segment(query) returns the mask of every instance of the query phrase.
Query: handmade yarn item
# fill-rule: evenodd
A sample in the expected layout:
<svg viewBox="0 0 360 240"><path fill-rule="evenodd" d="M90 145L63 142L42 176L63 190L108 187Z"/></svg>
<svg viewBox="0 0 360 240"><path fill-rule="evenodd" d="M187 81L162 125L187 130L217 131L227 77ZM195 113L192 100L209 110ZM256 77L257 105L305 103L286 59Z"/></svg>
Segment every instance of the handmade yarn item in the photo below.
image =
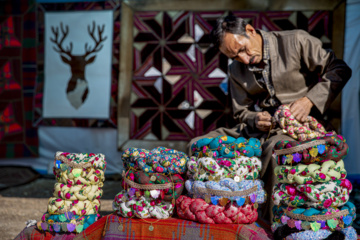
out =
<svg viewBox="0 0 360 240"><path fill-rule="evenodd" d="M320 229L328 229L337 230L351 226L356 217L356 209L353 203L347 202L346 204L338 208L334 207L330 207L325 209L320 210L315 208L294 208L283 205L273 207L273 216L274 214L273 223L280 223L284 225L288 225L292 228L296 227L299 230L310 230L317 231Z"/></svg>
<svg viewBox="0 0 360 240"><path fill-rule="evenodd" d="M354 240L358 239L356 230L352 227L350 226L336 231L332 231L328 229L321 229L315 232L316 231L308 230L303 231L305 230L300 231L298 230L294 227L292 232L288 233L280 234L277 233L277 230L280 230L280 228L287 227L287 225L284 226L284 225L280 223L276 223L272 225L272 231L276 234L275 239L296 240L305 240L312 239L337 240L341 239L350 240Z"/></svg>
<svg viewBox="0 0 360 240"><path fill-rule="evenodd" d="M64 164L69 166L67 167L76 168L80 167L85 168L92 167L92 168L101 170L105 171L106 167L105 155L100 153L97 154L93 153L87 154L89 153L71 153L58 151L55 156L55 160L54 164L56 168L60 168L61 170L61 164Z"/></svg>
<svg viewBox="0 0 360 240"><path fill-rule="evenodd" d="M327 208L331 206L335 207L336 206L338 207L343 205L349 200L349 196L352 190L352 185L350 181L346 179L341 179L339 180L331 181L314 185L315 184L302 184L298 185L294 184L279 183L274 186L272 195L272 199L275 205L283 204L294 207L312 207L320 209Z"/></svg>
<svg viewBox="0 0 360 240"><path fill-rule="evenodd" d="M211 180L226 178L233 178L240 182L243 179L257 179L261 170L262 164L260 159L256 157L249 157L241 156L237 158L233 159L227 158L222 158L214 159L209 157L205 157L199 158L192 156L188 162L187 165L188 170L187 175L189 178L200 181Z"/></svg>
<svg viewBox="0 0 360 240"><path fill-rule="evenodd" d="M173 203L161 200L158 196L157 199L154 192L154 195L151 191L151 198L144 195L137 195L134 190L128 191L123 190L115 196L113 203L113 209L117 214L127 218L133 217L144 218L149 218L164 219L168 218L172 216L175 205Z"/></svg>
<svg viewBox="0 0 360 240"><path fill-rule="evenodd" d="M160 184L160 185L169 184L169 187L164 189L158 189L160 192L160 196L162 200L166 201L170 201L175 198L175 199L179 197L183 191L184 185L184 179L178 174L171 175L167 175L159 173L149 173L142 171L137 171L133 169L129 169L123 176L123 180L122 185L123 189L133 188L137 191L142 195L150 196L149 190L143 189L138 189L136 185L132 183L134 183L143 185L147 185L142 187L148 188L148 186L156 187L151 190L157 190L156 186ZM125 178L129 180L126 184Z"/></svg>
<svg viewBox="0 0 360 240"><path fill-rule="evenodd" d="M47 209L47 213L44 214L42 221L37 224L38 229L56 232L80 232L84 230L99 218L98 212L100 207L100 199L103 193L102 188L104 179L104 172L106 168L106 163L104 154L70 153L58 151L55 155L54 166L53 170L57 181L54 186L53 197L49 198Z"/></svg>
<svg viewBox="0 0 360 240"><path fill-rule="evenodd" d="M277 142L274 147L274 157L277 161L279 165L286 165L302 163L306 164L326 161L331 160L337 162L343 159L347 155L348 151L348 146L345 139L340 135L332 135L328 134L324 137L320 137L313 139L301 142L295 141L290 141L286 140Z"/></svg>
<svg viewBox="0 0 360 240"><path fill-rule="evenodd" d="M56 215L52 215L47 213L42 216L42 222L39 222L37 227L41 230L55 232L59 233L68 232L75 232L79 233L84 230L85 230L93 223L97 221L101 214L95 214L80 216L72 214L72 212L65 212L67 213Z"/></svg>
<svg viewBox="0 0 360 240"><path fill-rule="evenodd" d="M323 137L327 133L325 129L314 117L308 116L305 122L301 123L294 117L290 111L290 107L287 105L281 105L274 114L274 118L279 125L283 130L284 132L293 138L300 141L304 141L312 139L318 137Z"/></svg>
<svg viewBox="0 0 360 240"><path fill-rule="evenodd" d="M236 139L230 136L223 135L215 138L203 138L198 140L192 144L191 149L195 157L228 158L236 158L240 156L253 157L260 157L262 152L261 145L259 139L253 138L248 139L241 137Z"/></svg>
<svg viewBox="0 0 360 240"><path fill-rule="evenodd" d="M228 202L223 202L219 205L205 202L203 199L193 199L182 194L176 201L176 207L178 216L183 219L186 219L202 223L213 224L215 223L220 224L228 224L237 223L248 224L252 223L256 221L258 217L257 208L255 208L253 203L249 202L241 204L243 206L238 206L236 202L226 201Z"/></svg>
<svg viewBox="0 0 360 240"><path fill-rule="evenodd" d="M345 179L347 174L345 169L343 159L337 162L331 160L318 164L308 164L310 165L302 164L298 164L294 166L286 165L282 165L275 167L274 172L277 178L278 182L282 183L286 183L293 184L293 183L300 184L308 184L320 182L327 182L333 180Z"/></svg>
<svg viewBox="0 0 360 240"><path fill-rule="evenodd" d="M230 178L225 178L217 182L213 181L209 181L205 182L200 181L188 180L185 182L185 186L188 192L188 196L194 198L200 198L205 200L210 197L210 200L219 199L219 201L222 197L227 198L231 201L235 201L240 204L242 200L244 203L247 196L259 204L266 202L266 193L264 190L264 185L263 181L259 180L245 180L237 182ZM231 193L245 191L251 189L256 186L257 187L256 191L249 192L249 193L242 196L215 196L211 194L212 190L217 190L226 191ZM209 193L206 191L209 190Z"/></svg>
<svg viewBox="0 0 360 240"><path fill-rule="evenodd" d="M172 149L168 149L164 147L158 147L151 150L144 149L138 148L129 148L124 151L122 155L122 158L125 169L133 168L139 170L150 173L162 173L181 174L185 173L186 169L186 164L189 158L184 152L179 151Z"/></svg>
<svg viewBox="0 0 360 240"><path fill-rule="evenodd" d="M105 180L104 173L106 169L106 163L104 154L84 153L72 153L62 152L58 151L55 156L54 165L53 171L57 181L59 183L74 185L100 185L101 188L103 184L102 182Z"/></svg>
<svg viewBox="0 0 360 240"><path fill-rule="evenodd" d="M56 197L69 200L81 200L79 201L89 200L91 201L95 199L99 199L102 197L103 191L100 185L79 185L81 184L76 185L66 184L68 185L61 183L55 183L53 196Z"/></svg>
<svg viewBox="0 0 360 240"><path fill-rule="evenodd" d="M71 212L75 215L87 215L94 214L98 213L98 211L100 207L100 202L97 198L91 201L87 200L82 201L76 200L65 200L61 198L51 197L49 200L47 209L49 214L61 214L67 212Z"/></svg>

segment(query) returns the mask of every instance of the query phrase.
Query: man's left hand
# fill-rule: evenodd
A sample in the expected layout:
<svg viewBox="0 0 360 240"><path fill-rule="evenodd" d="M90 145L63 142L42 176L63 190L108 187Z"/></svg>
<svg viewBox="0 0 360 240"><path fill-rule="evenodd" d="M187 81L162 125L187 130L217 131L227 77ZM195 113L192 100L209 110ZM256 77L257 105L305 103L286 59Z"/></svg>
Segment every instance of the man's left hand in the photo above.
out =
<svg viewBox="0 0 360 240"><path fill-rule="evenodd" d="M297 100L290 104L290 111L298 121L303 122L305 122L307 118L307 117L310 113L311 109L312 108L314 104L306 97L304 97Z"/></svg>

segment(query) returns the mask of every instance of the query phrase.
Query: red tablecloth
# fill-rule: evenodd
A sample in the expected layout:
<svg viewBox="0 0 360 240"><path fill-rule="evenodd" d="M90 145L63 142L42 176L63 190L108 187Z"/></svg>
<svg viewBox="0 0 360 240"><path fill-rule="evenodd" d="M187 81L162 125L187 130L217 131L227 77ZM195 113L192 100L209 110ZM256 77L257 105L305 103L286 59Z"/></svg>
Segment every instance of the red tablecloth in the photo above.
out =
<svg viewBox="0 0 360 240"><path fill-rule="evenodd" d="M18 240L33 239L39 240L52 239L56 240L81 239L167 239L220 239L222 240L229 239L260 240L273 239L268 230L260 227L258 223L249 225L237 224L202 224L190 221L173 218L164 220L148 219L144 220L138 219L132 219L122 218L115 215L108 215L103 217L93 224L80 234L52 234L39 231L34 227L26 228L14 239ZM148 230L151 225L153 226L153 231ZM119 231L120 222L123 230Z"/></svg>

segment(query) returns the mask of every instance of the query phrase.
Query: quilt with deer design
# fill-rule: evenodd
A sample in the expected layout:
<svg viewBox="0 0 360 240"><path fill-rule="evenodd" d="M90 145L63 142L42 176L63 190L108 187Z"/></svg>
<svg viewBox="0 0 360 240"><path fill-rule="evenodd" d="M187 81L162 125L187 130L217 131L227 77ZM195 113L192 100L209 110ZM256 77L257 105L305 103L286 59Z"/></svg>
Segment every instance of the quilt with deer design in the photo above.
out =
<svg viewBox="0 0 360 240"><path fill-rule="evenodd" d="M45 44L44 81L43 114L43 118L82 118L105 119L109 118L110 112L111 60L113 28L113 11L109 10L101 11L52 12L45 12L45 33L44 38Z"/></svg>
<svg viewBox="0 0 360 240"><path fill-rule="evenodd" d="M63 126L86 127L109 127L116 128L117 122L117 105L119 66L119 50L120 28L120 17L121 7L120 0L110 0L103 2L85 2L57 3L49 4L43 3L39 4L37 9L38 17L37 27L39 37L38 40L38 73L34 112L34 120L33 124L37 126ZM105 118L98 118L94 117L80 118L73 115L66 118L44 117L44 88L46 84L44 84L44 64L46 52L45 49L45 43L46 39L44 37L46 24L45 19L47 12L80 12L91 13L94 11L112 11L113 15L112 23L108 25L104 26L104 30L108 30L112 27L113 35L109 36L103 33L101 37L108 37L104 42L108 41L112 41L112 52L108 55L111 61L110 70L111 80L109 90L111 96L105 98L98 93L98 97L108 101L109 105L108 109L110 114ZM70 47L69 43L73 42L73 51L74 55L81 55L85 54L85 44L88 43L87 47L94 46L95 41L90 38L87 27L93 27L93 22L89 21L83 28L83 33L88 39L84 42L71 41L69 37L72 33L77 32L77 28L70 27L74 24L67 25L63 22L64 31L68 25L69 32L63 43L65 48ZM60 67L64 67L69 75L64 79L63 94L63 102L72 106L67 97L67 87L68 81L72 78L69 65L61 61L61 57L58 52L56 57L58 58ZM84 68L84 76L88 81L88 76L92 77L91 71L95 69L96 65L101 59L97 54L95 59ZM87 81L90 87L84 103L88 100L92 93L96 92L96 87L91 86L94 82ZM102 27L100 23L96 23L94 35L96 39L99 36L97 26ZM60 22L53 27L57 27L59 32L58 41L62 36ZM50 41L51 47L51 51L57 45ZM50 28L50 37L55 37ZM96 68L97 72L101 73L103 69ZM99 53L103 54L104 49L100 49Z"/></svg>

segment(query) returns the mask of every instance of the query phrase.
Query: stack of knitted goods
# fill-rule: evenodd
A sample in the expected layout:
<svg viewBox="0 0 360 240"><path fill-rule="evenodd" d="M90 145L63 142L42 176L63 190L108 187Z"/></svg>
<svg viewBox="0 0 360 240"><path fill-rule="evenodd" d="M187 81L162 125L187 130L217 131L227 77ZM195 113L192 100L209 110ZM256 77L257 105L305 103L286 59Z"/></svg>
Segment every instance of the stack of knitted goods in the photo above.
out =
<svg viewBox="0 0 360 240"><path fill-rule="evenodd" d="M334 133L326 133L322 125L310 116L302 126L297 122L287 106L281 106L275 114L275 118L288 134L299 141L278 141L274 148L274 157L278 164L274 171L279 183L274 186L272 196L275 205L273 209L274 218L272 228L275 239L345 239L350 240L357 239L356 231L351 225L356 216L355 206L349 201L349 196L352 190L352 184L346 177L347 173L342 159L347 155L348 147L343 137ZM311 125L311 130L302 131Z"/></svg>
<svg viewBox="0 0 360 240"><path fill-rule="evenodd" d="M129 148L124 151L122 158L126 172L123 173L123 181L122 185L124 190L116 195L113 204L113 209L120 215L124 217L152 218L165 219L172 216L175 205L175 201L181 194L184 187L184 179L182 175L186 173L186 164L188 160L188 156L184 153L173 149L168 149L163 147L159 147L151 150L136 148Z"/></svg>
<svg viewBox="0 0 360 240"><path fill-rule="evenodd" d="M187 164L188 168L187 176L190 179L186 181L185 186L188 192L188 196L182 195L176 201L177 213L180 218L187 219L203 223L252 223L256 221L258 216L257 209L259 204L264 202L266 198L266 194L263 188L264 183L257 179L261 170L261 162L259 158L261 155L261 149L260 140L253 138L247 140L241 137L237 139L227 136L220 136L216 138L204 138L199 140L192 145L192 150L194 154Z"/></svg>
<svg viewBox="0 0 360 240"><path fill-rule="evenodd" d="M53 196L49 200L47 213L43 214L42 221L36 225L41 230L53 232L73 232L80 233L97 220L100 216L98 212L100 208L100 199L103 193L102 189L105 178L104 173L106 166L105 156L103 154L85 153L75 153L57 152L55 156L54 165L54 174L58 183L55 183Z"/></svg>

